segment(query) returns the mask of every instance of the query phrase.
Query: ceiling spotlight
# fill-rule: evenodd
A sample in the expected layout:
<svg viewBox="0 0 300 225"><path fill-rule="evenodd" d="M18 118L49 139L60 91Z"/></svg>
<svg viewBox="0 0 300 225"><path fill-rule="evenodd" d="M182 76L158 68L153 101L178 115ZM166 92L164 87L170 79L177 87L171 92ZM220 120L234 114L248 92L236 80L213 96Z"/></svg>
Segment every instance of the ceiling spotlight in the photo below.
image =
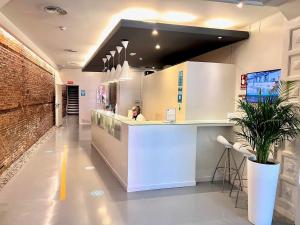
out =
<svg viewBox="0 0 300 225"><path fill-rule="evenodd" d="M141 61L144 59L141 57L138 59Z"/></svg>
<svg viewBox="0 0 300 225"><path fill-rule="evenodd" d="M239 8L243 8L244 4L243 1L239 1L237 4L238 9Z"/></svg>
<svg viewBox="0 0 300 225"><path fill-rule="evenodd" d="M161 48L159 44L156 44L155 49L159 50Z"/></svg>
<svg viewBox="0 0 300 225"><path fill-rule="evenodd" d="M66 29L66 27L64 26L60 26L58 27L61 31L65 31Z"/></svg>
<svg viewBox="0 0 300 225"><path fill-rule="evenodd" d="M135 56L137 54L135 52L131 52L129 55L131 56Z"/></svg>
<svg viewBox="0 0 300 225"><path fill-rule="evenodd" d="M218 36L218 38L220 41L223 37L222 36Z"/></svg>
<svg viewBox="0 0 300 225"><path fill-rule="evenodd" d="M153 37L154 36L157 36L158 34L158 32L155 28L152 32Z"/></svg>

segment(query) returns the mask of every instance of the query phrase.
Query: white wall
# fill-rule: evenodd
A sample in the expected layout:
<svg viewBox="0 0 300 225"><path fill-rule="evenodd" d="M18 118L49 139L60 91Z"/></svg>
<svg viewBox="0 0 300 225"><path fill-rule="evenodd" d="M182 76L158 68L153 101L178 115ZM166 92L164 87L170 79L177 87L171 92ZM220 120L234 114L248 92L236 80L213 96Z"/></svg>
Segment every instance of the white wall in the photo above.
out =
<svg viewBox="0 0 300 225"><path fill-rule="evenodd" d="M235 80L235 66L230 64L211 63L191 62L187 62L188 67L186 94L186 99L185 120L195 120L199 119L204 120L220 120L227 119L229 113L234 111Z"/></svg>
<svg viewBox="0 0 300 225"><path fill-rule="evenodd" d="M285 17L280 13L278 13L273 15L244 28L243 30L250 31L250 39L222 48L194 58L195 61L227 63L231 63L236 65L236 99L238 99L238 95L245 94L245 91L240 90L240 75L247 73L252 72L282 68L282 61L283 45Z"/></svg>
<svg viewBox="0 0 300 225"><path fill-rule="evenodd" d="M143 113L147 120L165 120L165 113L166 109L171 108L176 108L176 114L177 120L185 120L185 113L186 89L185 84L186 86L187 63L182 63L177 65L157 72L143 77L143 90L142 97L143 105L142 109ZM181 111L178 111L178 104L177 100L178 88L178 73L181 69L183 72L183 100L182 107Z"/></svg>
<svg viewBox="0 0 300 225"><path fill-rule="evenodd" d="M91 110L96 108L98 107L96 103L96 92L101 82L102 73L88 72L82 72L81 69L64 69L59 72L61 80L65 85L69 79L70 80L74 81L74 85L79 85L79 123L81 124L90 123L91 121ZM80 96L80 90L85 90L86 92L86 96Z"/></svg>
<svg viewBox="0 0 300 225"><path fill-rule="evenodd" d="M165 120L165 112L167 108L176 108L176 116L178 121L187 120L222 120L227 119L228 113L234 112L235 80L235 66L230 64L194 62L188 61L158 72L154 73L143 78L143 92L142 96L143 104L143 113L147 120ZM180 111L178 110L179 106L177 98L178 94L178 75L179 71L183 71L183 99Z"/></svg>

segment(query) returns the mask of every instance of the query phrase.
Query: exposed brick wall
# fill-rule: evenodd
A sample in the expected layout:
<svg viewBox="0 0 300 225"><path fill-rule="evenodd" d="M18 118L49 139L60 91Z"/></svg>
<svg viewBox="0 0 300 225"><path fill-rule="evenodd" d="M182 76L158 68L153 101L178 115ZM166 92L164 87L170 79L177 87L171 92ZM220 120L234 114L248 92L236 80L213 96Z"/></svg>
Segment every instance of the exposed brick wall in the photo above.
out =
<svg viewBox="0 0 300 225"><path fill-rule="evenodd" d="M24 47L18 43L12 42L1 35L0 42L0 173L9 166L17 159L47 131L54 125L55 112L54 109L55 87L54 79L53 75L43 68L28 56L28 52L24 51Z"/></svg>

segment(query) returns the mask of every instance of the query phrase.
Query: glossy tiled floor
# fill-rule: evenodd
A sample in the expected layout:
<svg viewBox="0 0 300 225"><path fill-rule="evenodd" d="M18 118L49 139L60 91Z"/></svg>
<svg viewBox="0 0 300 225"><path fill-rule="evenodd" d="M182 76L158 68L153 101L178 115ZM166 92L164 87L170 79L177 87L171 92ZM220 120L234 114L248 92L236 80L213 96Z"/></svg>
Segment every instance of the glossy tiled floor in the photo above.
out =
<svg viewBox="0 0 300 225"><path fill-rule="evenodd" d="M229 198L227 193L220 193L218 185L212 185L208 183L201 183L196 187L132 193L128 194L121 187L118 182L112 175L95 150L90 148L90 126L77 126L78 118L70 117L66 122L47 142L42 145L38 151L10 182L0 191L0 225L107 225L240 225L249 225L247 218L247 210L234 208L234 200ZM65 201L60 195L61 189L62 157L66 159L66 184ZM286 224L288 223L276 222L273 224Z"/></svg>

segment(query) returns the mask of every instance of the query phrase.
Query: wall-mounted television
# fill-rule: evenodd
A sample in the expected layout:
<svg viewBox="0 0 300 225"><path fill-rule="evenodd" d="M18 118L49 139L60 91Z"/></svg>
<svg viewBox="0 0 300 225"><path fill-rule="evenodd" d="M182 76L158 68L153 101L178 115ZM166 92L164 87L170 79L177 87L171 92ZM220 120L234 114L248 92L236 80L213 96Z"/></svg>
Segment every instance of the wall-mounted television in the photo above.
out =
<svg viewBox="0 0 300 225"><path fill-rule="evenodd" d="M281 69L266 71L265 71L249 73L247 75L247 81L246 98L247 102L253 103L257 103L260 98L263 102L267 97L270 97L274 98L278 97L278 87L281 73Z"/></svg>

